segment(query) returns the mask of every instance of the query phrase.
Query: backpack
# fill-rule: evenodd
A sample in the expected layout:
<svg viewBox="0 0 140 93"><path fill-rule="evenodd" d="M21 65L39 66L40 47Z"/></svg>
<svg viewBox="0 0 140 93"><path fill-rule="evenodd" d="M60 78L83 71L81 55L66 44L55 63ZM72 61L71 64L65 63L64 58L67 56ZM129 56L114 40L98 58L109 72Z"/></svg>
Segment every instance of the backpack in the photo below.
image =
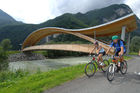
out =
<svg viewBox="0 0 140 93"><path fill-rule="evenodd" d="M118 42L120 48L120 41L122 41L125 46L126 42L124 40L120 39L118 40L119 44ZM115 46L115 43L113 43L113 46ZM113 42L113 41L112 40L112 42Z"/></svg>

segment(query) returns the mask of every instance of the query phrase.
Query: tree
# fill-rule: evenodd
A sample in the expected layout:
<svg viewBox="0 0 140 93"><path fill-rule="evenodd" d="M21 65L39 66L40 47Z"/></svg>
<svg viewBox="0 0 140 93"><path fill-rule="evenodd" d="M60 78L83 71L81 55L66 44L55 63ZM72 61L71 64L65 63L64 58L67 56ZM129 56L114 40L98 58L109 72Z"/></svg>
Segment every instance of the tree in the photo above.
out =
<svg viewBox="0 0 140 93"><path fill-rule="evenodd" d="M12 48L11 41L8 39L4 39L3 41L2 39L1 46L2 46L4 51L6 51Z"/></svg>
<svg viewBox="0 0 140 93"><path fill-rule="evenodd" d="M140 48L140 37L138 36L136 36L132 38L131 43L131 51L136 52L138 52Z"/></svg>
<svg viewBox="0 0 140 93"><path fill-rule="evenodd" d="M6 70L8 68L8 64L7 57L8 59L6 52L6 50L5 52L1 46L0 47L0 72L2 70Z"/></svg>
<svg viewBox="0 0 140 93"><path fill-rule="evenodd" d="M8 39L4 39L0 44L0 71L5 70L8 68L8 63L7 58L8 60L7 52L12 46L11 45L11 41Z"/></svg>

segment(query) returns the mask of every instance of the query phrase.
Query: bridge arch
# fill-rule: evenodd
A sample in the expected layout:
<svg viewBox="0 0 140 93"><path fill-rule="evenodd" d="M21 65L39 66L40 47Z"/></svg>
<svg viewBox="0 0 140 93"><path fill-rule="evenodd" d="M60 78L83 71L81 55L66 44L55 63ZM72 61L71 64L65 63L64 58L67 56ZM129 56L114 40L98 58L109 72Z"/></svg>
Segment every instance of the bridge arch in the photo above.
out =
<svg viewBox="0 0 140 93"><path fill-rule="evenodd" d="M24 42L22 46L22 49L25 49L23 48L33 46L42 39L46 37L47 36L55 34L61 34L62 33L71 34L78 37L82 38L93 43L94 43L95 40L92 38L88 36L84 35L80 33L75 33L61 29L62 28L55 28L51 27L53 28L46 28L48 27L40 29L36 31L35 31L28 36Z"/></svg>
<svg viewBox="0 0 140 93"><path fill-rule="evenodd" d="M130 32L134 31L137 27L135 14L133 13L130 14L123 17L107 23L92 27L81 29L68 29L53 27L48 27L42 28L38 30L35 31L28 36L25 40L22 45L22 51L26 50L29 51L34 49L35 50L37 50L37 48L40 48L38 47L34 48L33 46L35 46L38 41L39 43L39 41L47 36L55 34L59 34L63 33L70 34L74 35L89 41L93 43L96 41L92 38L91 39L91 35L92 37L96 35L96 37L110 36L120 34L122 33L123 39L125 35L125 32ZM109 47L109 46L105 44L100 42L99 44L106 49ZM46 49L49 49L47 48L50 46L46 47ZM72 50L71 48L70 50Z"/></svg>

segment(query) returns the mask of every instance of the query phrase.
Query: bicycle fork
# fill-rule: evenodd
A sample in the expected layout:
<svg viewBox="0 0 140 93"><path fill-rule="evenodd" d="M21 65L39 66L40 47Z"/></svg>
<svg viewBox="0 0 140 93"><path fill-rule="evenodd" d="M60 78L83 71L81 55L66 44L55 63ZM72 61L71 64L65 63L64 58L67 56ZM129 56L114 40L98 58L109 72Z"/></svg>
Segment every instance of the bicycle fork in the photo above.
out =
<svg viewBox="0 0 140 93"><path fill-rule="evenodd" d="M115 64L111 64L113 65L109 68L109 72L114 73L115 71L116 65Z"/></svg>

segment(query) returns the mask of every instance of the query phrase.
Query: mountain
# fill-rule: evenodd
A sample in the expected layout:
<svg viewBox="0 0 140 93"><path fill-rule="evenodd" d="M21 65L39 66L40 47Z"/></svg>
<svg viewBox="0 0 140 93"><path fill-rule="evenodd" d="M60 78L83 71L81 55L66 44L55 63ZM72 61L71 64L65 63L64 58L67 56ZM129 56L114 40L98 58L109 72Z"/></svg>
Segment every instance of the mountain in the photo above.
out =
<svg viewBox="0 0 140 93"><path fill-rule="evenodd" d="M62 22L64 22L69 25L67 22L71 20L69 19L75 19L74 22L78 21L82 24L83 24L88 27L91 26L93 26L105 23L116 19L126 15L132 13L132 11L127 5L123 4L117 5L119 4L114 4L116 5L113 5L100 9L93 10L88 12L84 14L80 13L80 12L76 14L73 14L67 13L61 16L55 18L55 19L47 21L48 22L43 23L44 26L56 26L60 27L58 26L62 27L61 26ZM63 25L62 25L63 28L65 26ZM59 25L59 23L57 22L61 22L60 23Z"/></svg>
<svg viewBox="0 0 140 93"><path fill-rule="evenodd" d="M43 23L35 25L33 24L28 24L14 25L10 25L3 27L0 28L0 41L6 38L8 38L12 41L13 49L18 49L20 48L19 44L23 43L23 42L27 36L35 30L36 30L43 27L58 27L74 29L84 28L93 26L105 23L116 19L126 15L132 13L132 11L127 5L121 4L116 4L104 8L93 10L83 14L84 13L79 13L75 14L67 13L50 20L47 21ZM137 22L139 26L138 29L138 30L134 32L133 31L133 36L136 35L140 35L140 31L137 31L139 30L140 30L140 21L137 17ZM69 35L66 36L71 38L73 38ZM10 18L12 21L11 17ZM67 39L70 40L72 39Z"/></svg>
<svg viewBox="0 0 140 93"><path fill-rule="evenodd" d="M67 28L75 28L75 29L88 27L89 26L82 21L78 19L74 16L72 15L74 14L67 13L65 14L64 14L61 16L57 17L54 19L48 21L41 24L40 25L41 27L48 26L58 27Z"/></svg>
<svg viewBox="0 0 140 93"><path fill-rule="evenodd" d="M22 22L19 22L17 21L9 15L0 9L0 27L2 27L7 25L11 25L22 24Z"/></svg>

